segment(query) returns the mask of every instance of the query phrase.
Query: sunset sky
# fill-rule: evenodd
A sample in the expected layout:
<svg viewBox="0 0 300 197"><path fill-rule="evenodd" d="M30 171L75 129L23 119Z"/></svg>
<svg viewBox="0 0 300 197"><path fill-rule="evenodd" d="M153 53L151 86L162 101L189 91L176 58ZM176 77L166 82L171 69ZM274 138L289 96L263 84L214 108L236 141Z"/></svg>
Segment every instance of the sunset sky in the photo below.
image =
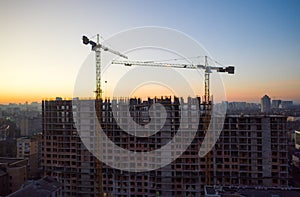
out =
<svg viewBox="0 0 300 197"><path fill-rule="evenodd" d="M2 0L0 4L0 22L1 26L0 49L0 103L16 103L28 101L40 101L44 98L52 98L58 96L68 98L73 96L75 81L81 66L91 52L89 47L84 46L81 41L82 35L93 36L99 32L105 40L119 32L138 27L147 26L153 26L170 28L184 33L203 45L217 61L225 65L231 64L236 66L236 74L232 76L222 75L228 101L241 101L258 102L261 97L266 94L275 99L291 100L300 104L300 1L294 0L248 0L242 1L238 0L186 1L149 1L145 0L113 1L32 1ZM156 94L165 93L161 88L152 86L143 91L139 90L136 92L152 92L158 89ZM113 45L115 50L119 46Z"/></svg>

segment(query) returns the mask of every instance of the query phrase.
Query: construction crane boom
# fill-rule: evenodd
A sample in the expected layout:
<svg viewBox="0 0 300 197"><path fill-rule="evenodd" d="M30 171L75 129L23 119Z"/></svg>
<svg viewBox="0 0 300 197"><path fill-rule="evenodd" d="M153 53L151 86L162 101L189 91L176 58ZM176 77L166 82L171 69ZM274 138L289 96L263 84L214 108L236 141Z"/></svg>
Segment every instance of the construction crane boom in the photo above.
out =
<svg viewBox="0 0 300 197"><path fill-rule="evenodd" d="M101 45L103 50L106 51L110 52L114 54L124 58L127 59L128 57L124 55L117 51L110 49L107 47L103 45Z"/></svg>
<svg viewBox="0 0 300 197"><path fill-rule="evenodd" d="M195 69L200 68L204 68L204 66L203 65L189 64L183 64L167 63L163 63L148 61L126 61L114 60L113 59L112 64L122 64L126 66L135 66L133 65L142 66L146 66L163 67L169 67L180 68Z"/></svg>
<svg viewBox="0 0 300 197"><path fill-rule="evenodd" d="M151 61L128 61L114 60L113 59L112 64L122 64L126 66L135 66L133 65L140 66L145 66L164 67L182 68L189 69L204 69L207 71L205 72L211 73L211 70L215 70L218 72L227 72L230 74L234 74L234 68L233 66L223 67L210 66L206 65L196 64L191 64L167 63L163 63Z"/></svg>
<svg viewBox="0 0 300 197"><path fill-rule="evenodd" d="M211 74L213 69L214 70L218 72L226 72L229 74L234 74L234 66L220 67L214 66L210 66L208 63L208 58L206 55L204 65L198 64L185 64L167 63L163 63L152 61L126 61L114 60L113 59L112 64L122 64L126 66L134 66L132 65L141 66L164 67L168 68L169 67L177 68L190 69L204 69L205 73L204 86L204 92L203 113L203 128L206 135L207 135L210 139L211 135L208 131L208 129L211 117L212 102L210 99L210 72ZM210 173L211 169L211 151L210 151L206 154L205 158L206 166L205 179L206 185L211 185L211 177ZM214 177L215 175L215 167L214 169Z"/></svg>

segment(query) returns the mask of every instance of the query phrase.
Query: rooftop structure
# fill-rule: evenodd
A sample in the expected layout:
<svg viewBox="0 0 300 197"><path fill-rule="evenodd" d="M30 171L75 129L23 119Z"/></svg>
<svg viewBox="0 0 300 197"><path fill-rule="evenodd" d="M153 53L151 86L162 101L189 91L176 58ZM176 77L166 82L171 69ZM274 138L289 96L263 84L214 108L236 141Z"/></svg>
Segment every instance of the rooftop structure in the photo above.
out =
<svg viewBox="0 0 300 197"><path fill-rule="evenodd" d="M17 138L17 158L27 159L28 161L28 178L40 178L39 174L40 160L41 139L41 135L34 135L36 136L29 137L25 137Z"/></svg>

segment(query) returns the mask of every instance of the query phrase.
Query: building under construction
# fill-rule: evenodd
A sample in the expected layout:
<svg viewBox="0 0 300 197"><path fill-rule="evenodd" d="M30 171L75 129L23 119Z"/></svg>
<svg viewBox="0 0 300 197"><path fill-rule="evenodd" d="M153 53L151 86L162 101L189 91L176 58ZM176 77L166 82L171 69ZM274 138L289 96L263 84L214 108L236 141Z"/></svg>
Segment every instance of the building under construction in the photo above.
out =
<svg viewBox="0 0 300 197"><path fill-rule="evenodd" d="M96 176L95 159L84 146L79 137L73 123L72 108L72 101L68 100L62 100L57 98L56 100L50 101L43 101L42 108L43 119L42 154L42 165L44 173L54 178L62 184L63 188L63 196L97 196L98 191L97 188Z"/></svg>
<svg viewBox="0 0 300 197"><path fill-rule="evenodd" d="M73 116L74 107L71 100L56 99L49 101L43 101L43 133L42 164L45 174L55 178L63 184L63 196L200 196L204 195L204 186L208 184L222 186L257 186L288 187L288 171L286 121L286 117L277 115L227 115L222 132L216 144L210 154L209 163L206 158L199 158L198 152L205 135L203 121L201 117L197 120L199 123L195 137L188 149L178 158L168 165L155 170L144 172L129 172L112 168L103 163L99 166L97 160L87 149L75 127ZM158 149L170 141L176 133L180 125L180 109L183 107L189 110L188 119L183 128L190 129L194 120L193 113L197 108L200 98L190 98L185 101L175 98L154 98L144 101L137 99L129 99L126 103L124 99L114 100L105 100L101 102L100 119L101 127L105 133L117 146L131 151L142 152ZM111 106L114 102L121 106L125 104L129 105L130 115L135 122L141 125L147 125L151 120L148 111L155 102L163 105L167 114L166 120L162 128L157 133L146 138L130 135L121 129L115 120L125 118L122 124L126 126L126 114L120 113L118 117L114 117ZM86 131L92 143L96 138L96 123L98 119L95 110L95 102L91 100L78 103L76 107L76 121L82 122L80 132ZM151 165L159 162L156 157L139 160L133 160L126 155L118 154L107 145L100 151L106 156L118 161L120 166L137 165ZM206 183L208 175L211 183ZM186 140L183 135L182 140Z"/></svg>

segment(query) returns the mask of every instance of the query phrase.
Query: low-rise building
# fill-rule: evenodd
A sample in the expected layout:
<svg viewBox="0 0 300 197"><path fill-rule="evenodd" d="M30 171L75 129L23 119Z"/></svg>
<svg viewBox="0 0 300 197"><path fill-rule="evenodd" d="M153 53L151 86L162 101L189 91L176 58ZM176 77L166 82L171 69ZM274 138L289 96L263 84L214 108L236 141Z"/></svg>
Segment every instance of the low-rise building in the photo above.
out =
<svg viewBox="0 0 300 197"><path fill-rule="evenodd" d="M22 137L17 139L17 158L22 159L27 159L28 161L28 177L29 179L36 178L40 178L39 174L40 160L40 153L41 139L41 135L34 135L36 136L28 137Z"/></svg>
<svg viewBox="0 0 300 197"><path fill-rule="evenodd" d="M31 181L24 185L22 188L15 192L7 196L10 197L23 197L27 196L38 197L62 197L62 184L50 177L47 176L43 178L35 181Z"/></svg>
<svg viewBox="0 0 300 197"><path fill-rule="evenodd" d="M27 165L28 161L25 159L9 158L5 158L1 157L0 160L0 169L3 173L3 177L0 176L2 180L0 181L3 182L7 181L7 184L1 185L1 189L0 191L4 191L4 194L0 193L0 195L7 195L10 193L17 191L27 180ZM4 174L6 173L7 175Z"/></svg>

